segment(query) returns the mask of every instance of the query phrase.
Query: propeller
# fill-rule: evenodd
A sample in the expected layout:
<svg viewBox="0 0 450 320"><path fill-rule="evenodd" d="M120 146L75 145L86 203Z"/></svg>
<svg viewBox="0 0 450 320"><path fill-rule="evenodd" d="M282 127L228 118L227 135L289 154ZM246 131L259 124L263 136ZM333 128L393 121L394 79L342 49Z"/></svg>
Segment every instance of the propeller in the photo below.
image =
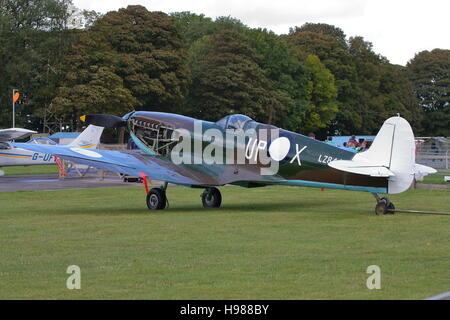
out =
<svg viewBox="0 0 450 320"><path fill-rule="evenodd" d="M108 128L116 128L126 126L127 122L127 121L120 117L108 114L89 114L80 117L80 120L85 123Z"/></svg>

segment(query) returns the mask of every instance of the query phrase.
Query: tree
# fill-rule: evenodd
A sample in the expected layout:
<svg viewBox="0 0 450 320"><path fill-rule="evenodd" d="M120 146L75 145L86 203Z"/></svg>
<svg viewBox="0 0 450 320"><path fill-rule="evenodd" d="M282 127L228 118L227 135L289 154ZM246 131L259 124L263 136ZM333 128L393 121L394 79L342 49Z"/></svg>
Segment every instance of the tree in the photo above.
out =
<svg viewBox="0 0 450 320"><path fill-rule="evenodd" d="M55 93L55 85L59 79L61 62L73 39L65 26L68 15L67 10L68 0L1 0L0 5L0 62L0 106L2 110L0 114L0 122L2 126L10 125L11 113L11 101L12 89L19 89L21 93L20 105L16 110L17 126L22 126L37 130L41 129L42 119L42 111L50 102Z"/></svg>
<svg viewBox="0 0 450 320"><path fill-rule="evenodd" d="M308 31L315 29L313 24L308 24L306 29L299 28L291 30L291 34L282 37L290 46L300 61L305 61L309 55L314 55L318 57L323 65L334 75L334 83L337 89L337 101L339 112L323 134L328 135L337 133L344 134L351 134L362 129L363 125L363 115L360 114L361 106L357 104L355 100L362 91L358 88L357 75L357 71L346 43L341 39L337 39L326 32L316 32ZM334 27L330 26L327 30L333 30ZM324 29L324 26L320 25L318 29Z"/></svg>
<svg viewBox="0 0 450 320"><path fill-rule="evenodd" d="M421 112L417 107L416 101L412 98L412 87L405 74L404 70L397 66L392 66L387 59L377 54L373 51L371 43L358 36L345 39L345 35L339 28L323 24L306 24L300 28L292 29L290 34L284 38L300 59L305 59L309 55L316 55L328 70L334 75L337 92L337 102L339 110L334 120L320 132L321 135L340 134L375 134L386 118L399 113L411 121L416 130L420 129Z"/></svg>
<svg viewBox="0 0 450 320"><path fill-rule="evenodd" d="M326 127L335 116L338 111L338 106L336 102L337 91L334 85L334 77L330 71L321 63L319 58L313 54L307 57L305 64L305 68L308 81L307 84L306 108L304 113L303 130L310 131L314 131L318 129Z"/></svg>
<svg viewBox="0 0 450 320"><path fill-rule="evenodd" d="M417 98L414 93L414 86L412 82L408 77L407 71L406 67L384 63L380 69L380 84L378 90L379 94L384 98L385 113L376 116L382 120L397 114L399 114L408 120L413 128L415 134L418 134L422 132L422 127L421 122L423 118L423 111L420 107Z"/></svg>
<svg viewBox="0 0 450 320"><path fill-rule="evenodd" d="M299 27L290 28L289 34L292 35L299 32L310 32L325 35L331 37L339 42L344 45L346 44L346 36L342 29L339 28L332 25L321 23L306 23Z"/></svg>
<svg viewBox="0 0 450 320"><path fill-rule="evenodd" d="M222 16L213 21L212 19L201 14L197 14L186 11L184 12L179 12L171 13L171 15L175 20L175 24L189 47L205 36L209 36L226 29L232 29L241 32L248 28L239 20L228 16Z"/></svg>
<svg viewBox="0 0 450 320"><path fill-rule="evenodd" d="M155 111L180 112L179 105L185 95L189 76L185 63L186 54L181 37L171 18L162 12L150 12L141 6L129 6L116 12L110 12L95 22L91 28L80 33L79 40L67 57L65 79L58 91L58 95L53 101L61 114L66 113L72 120L73 127L77 125L78 116L86 112L111 112L117 114L124 114L134 109Z"/></svg>
<svg viewBox="0 0 450 320"><path fill-rule="evenodd" d="M269 93L271 97L267 110L267 123L282 126L287 129L294 130L298 129L297 125L290 121L286 121L286 117L294 118L292 117L301 116L295 114L296 106L303 101L306 93L304 84L305 80L304 75L304 71L300 63L293 54L285 42L280 39L277 35L264 29L246 29L245 34L249 40L249 44L255 51L257 58L257 62L270 84Z"/></svg>
<svg viewBox="0 0 450 320"><path fill-rule="evenodd" d="M148 110L165 111L172 112L177 110L176 106L184 98L188 81L188 74L185 64L186 53L181 36L176 27L172 18L161 12L149 12L142 6L129 6L116 12L110 12L100 19L90 30L94 33L100 33L111 46L118 57L116 72L124 80L124 86L130 90L140 103L142 108Z"/></svg>
<svg viewBox="0 0 450 320"><path fill-rule="evenodd" d="M194 116L208 120L216 120L225 115L235 113L242 113L259 120L266 114L266 109L270 102L268 90L270 84L258 64L255 52L249 45L247 37L233 30L223 30L209 37L203 37L201 42L197 43L196 47L193 53L197 56L191 57L192 83L190 90L190 113Z"/></svg>
<svg viewBox="0 0 450 320"><path fill-rule="evenodd" d="M423 126L425 135L450 136L450 50L435 49L431 51L423 51L415 55L413 59L408 62L407 67L408 73L410 78L414 84L414 89L420 105L424 112Z"/></svg>

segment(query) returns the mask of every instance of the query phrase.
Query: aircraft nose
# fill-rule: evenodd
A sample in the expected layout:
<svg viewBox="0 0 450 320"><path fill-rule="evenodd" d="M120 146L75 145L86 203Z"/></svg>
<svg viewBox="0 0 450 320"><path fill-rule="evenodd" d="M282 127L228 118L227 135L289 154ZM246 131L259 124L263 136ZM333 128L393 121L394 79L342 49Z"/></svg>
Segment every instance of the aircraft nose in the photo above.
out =
<svg viewBox="0 0 450 320"><path fill-rule="evenodd" d="M134 131L139 128L146 129L152 129L169 128L174 129L170 122L164 119L162 119L149 112L136 112L131 115L127 119L129 127Z"/></svg>

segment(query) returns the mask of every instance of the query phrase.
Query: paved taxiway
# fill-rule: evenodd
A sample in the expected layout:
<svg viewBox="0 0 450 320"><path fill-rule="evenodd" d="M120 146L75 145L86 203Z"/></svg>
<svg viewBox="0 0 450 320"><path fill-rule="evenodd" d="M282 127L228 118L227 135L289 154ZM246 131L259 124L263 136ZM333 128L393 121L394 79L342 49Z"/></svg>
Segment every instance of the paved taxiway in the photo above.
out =
<svg viewBox="0 0 450 320"><path fill-rule="evenodd" d="M71 177L64 179L58 179L58 174L47 174L43 175L22 175L0 176L0 192L30 191L49 190L72 189L90 188L109 187L139 187L143 188L143 183L127 183L122 181L118 176L112 177L105 177L102 181L97 177L85 177L81 178L75 177Z"/></svg>

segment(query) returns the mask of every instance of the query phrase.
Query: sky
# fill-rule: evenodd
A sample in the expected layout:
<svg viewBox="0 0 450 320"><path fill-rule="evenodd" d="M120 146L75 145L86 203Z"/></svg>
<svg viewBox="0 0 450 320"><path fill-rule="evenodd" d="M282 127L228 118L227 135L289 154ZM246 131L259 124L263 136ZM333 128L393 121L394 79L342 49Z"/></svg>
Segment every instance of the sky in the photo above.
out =
<svg viewBox="0 0 450 320"><path fill-rule="evenodd" d="M253 28L259 27L271 30L278 34L287 34L290 27L300 26L307 22L331 24L340 28L346 33L347 37L354 36L363 36L366 41L372 42L374 51L388 58L391 63L405 65L417 53L424 50L431 50L435 48L450 49L450 25L448 15L450 11L450 0L270 0L130 0L72 0L75 6L81 9L95 10L104 13L135 4L144 5L149 11L162 11L166 13L184 11L188 11L214 18L221 16L231 16L240 20L246 25Z"/></svg>

